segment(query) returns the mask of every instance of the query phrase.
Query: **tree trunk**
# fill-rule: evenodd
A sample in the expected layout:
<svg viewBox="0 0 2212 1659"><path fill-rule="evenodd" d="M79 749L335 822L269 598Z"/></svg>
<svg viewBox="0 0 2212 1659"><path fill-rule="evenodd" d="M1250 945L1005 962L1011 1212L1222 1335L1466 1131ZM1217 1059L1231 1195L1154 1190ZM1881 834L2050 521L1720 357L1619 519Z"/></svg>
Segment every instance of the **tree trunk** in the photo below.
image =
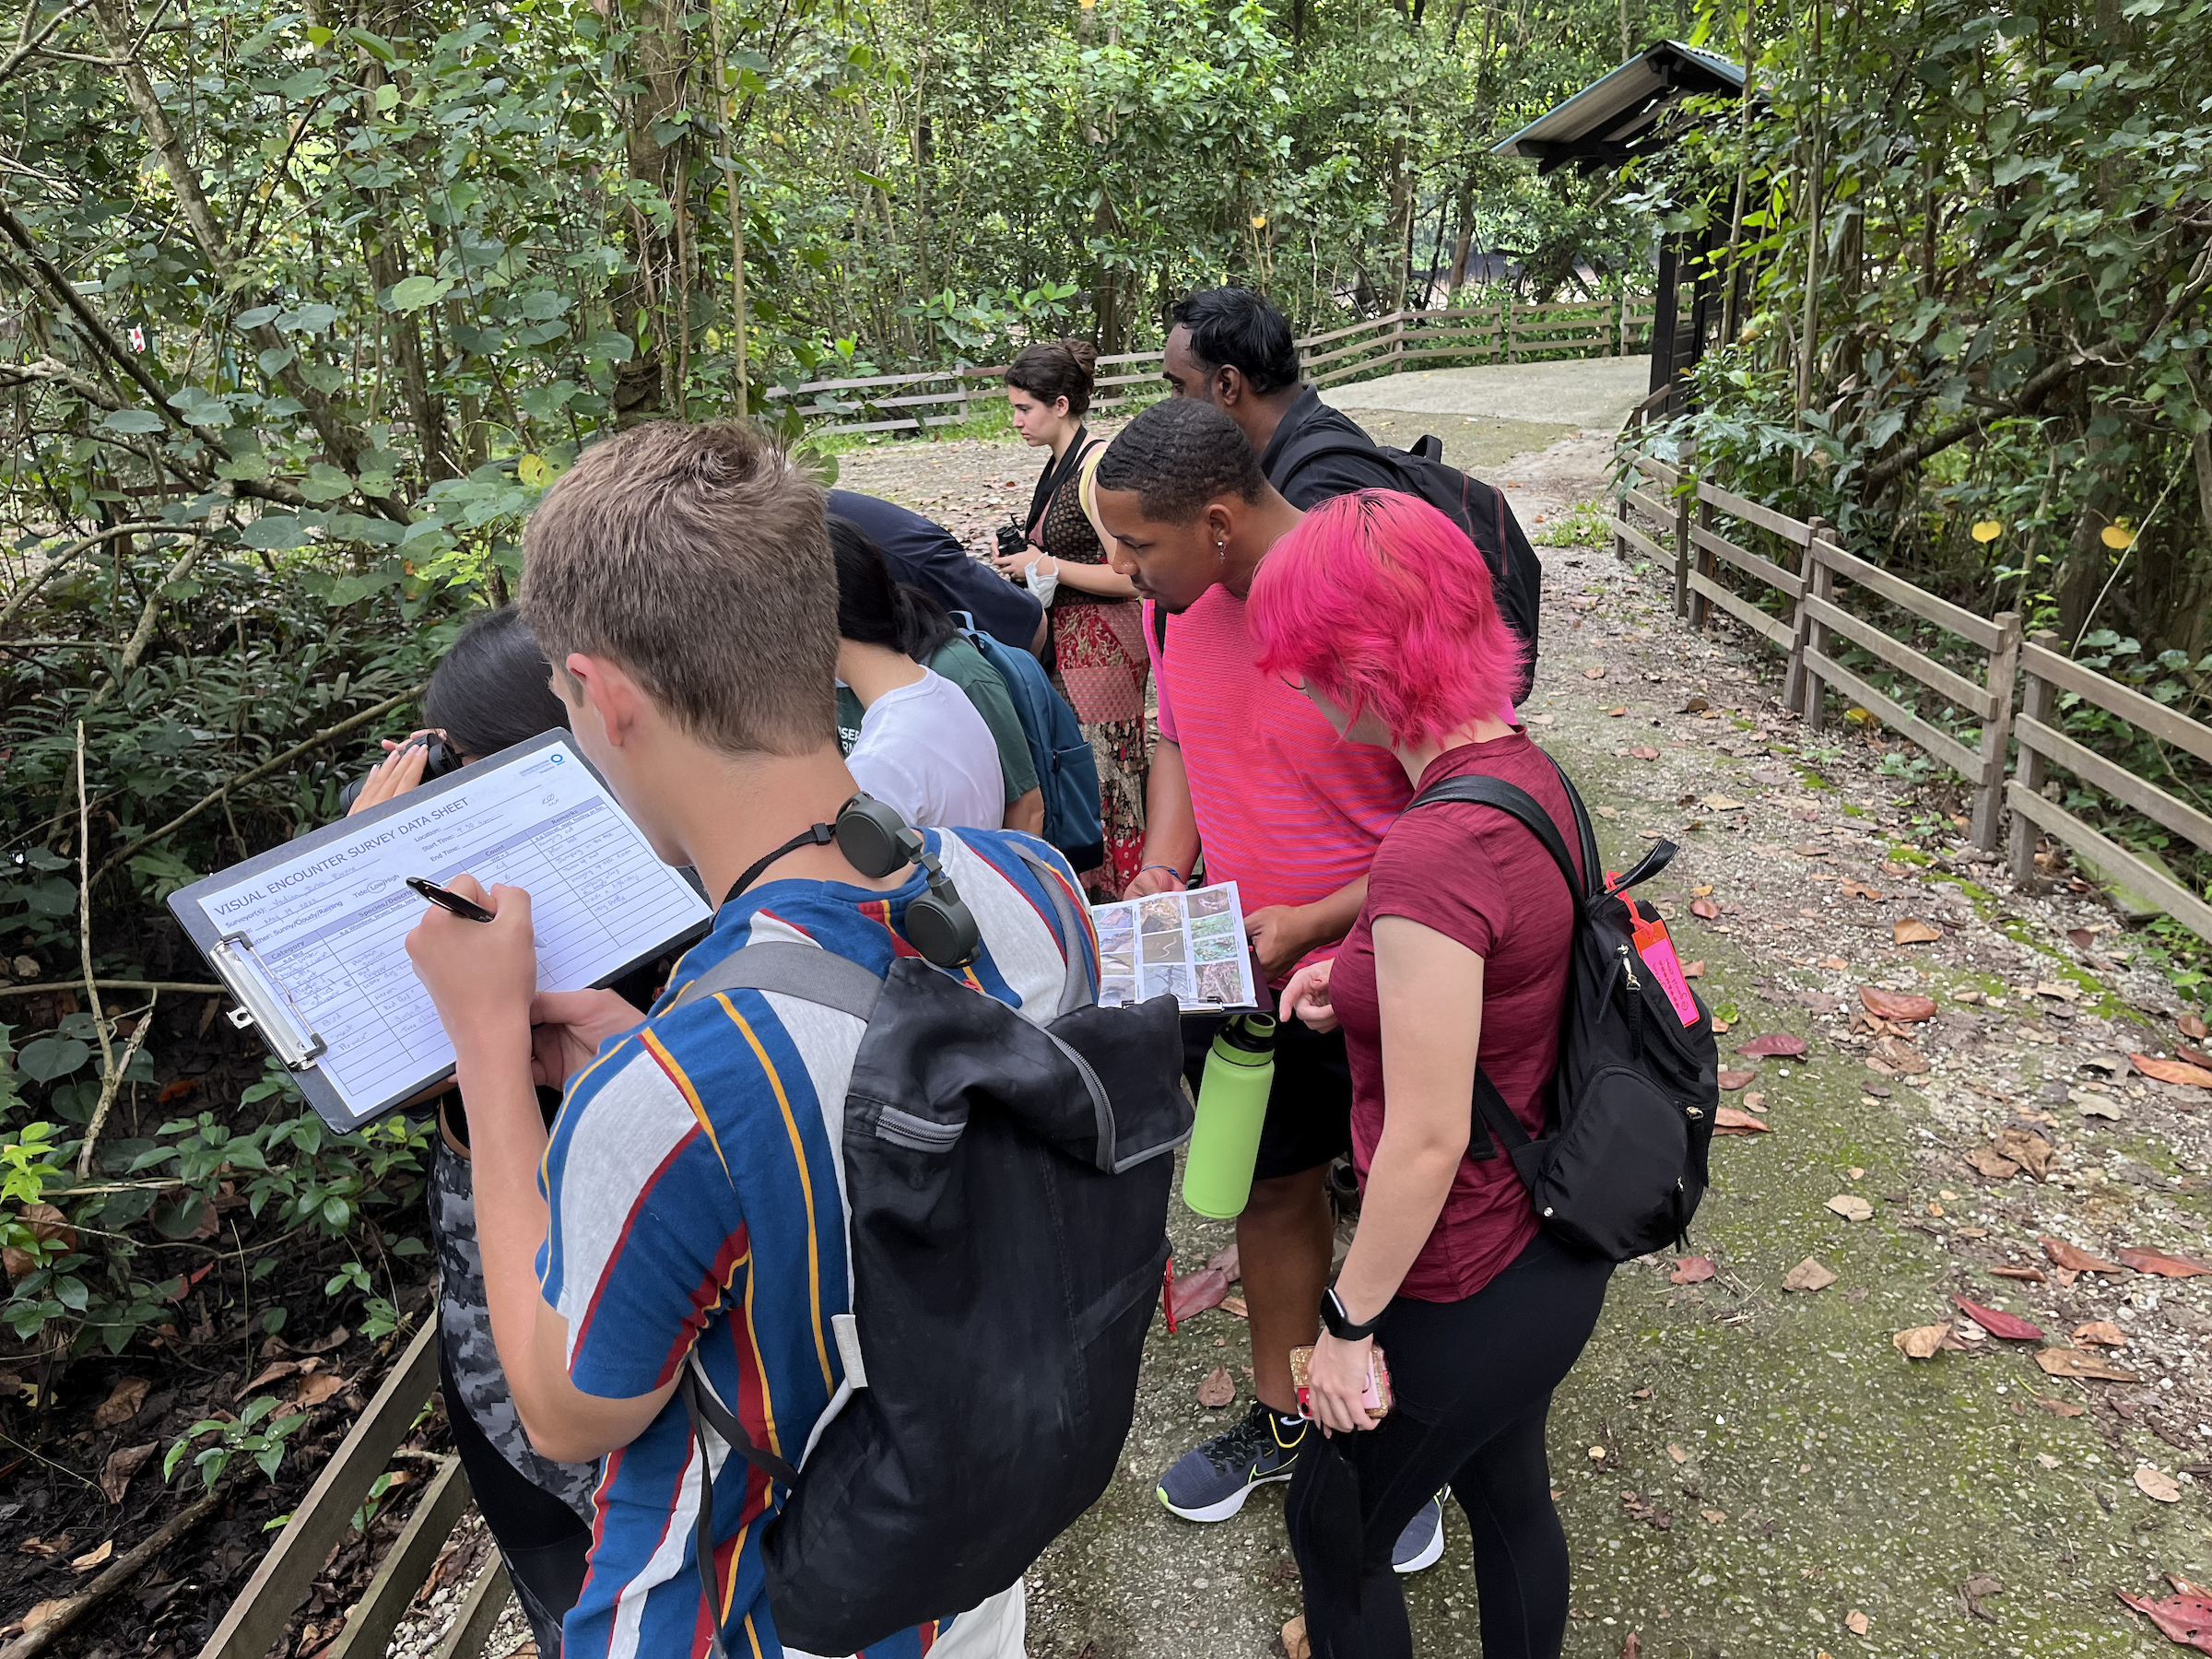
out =
<svg viewBox="0 0 2212 1659"><path fill-rule="evenodd" d="M629 71L641 88L628 100L624 112L625 154L629 178L647 186L669 206L665 220L642 207L625 206L632 264L615 288L614 305L617 328L634 336L631 359L616 366L613 404L618 426L658 415L676 402L669 378L678 354L668 349L680 308L671 288L686 280L677 254L677 219L685 188L687 157L684 140L664 145L653 129L682 108L688 69L688 41L680 24L687 8L679 0L637 0Z"/></svg>

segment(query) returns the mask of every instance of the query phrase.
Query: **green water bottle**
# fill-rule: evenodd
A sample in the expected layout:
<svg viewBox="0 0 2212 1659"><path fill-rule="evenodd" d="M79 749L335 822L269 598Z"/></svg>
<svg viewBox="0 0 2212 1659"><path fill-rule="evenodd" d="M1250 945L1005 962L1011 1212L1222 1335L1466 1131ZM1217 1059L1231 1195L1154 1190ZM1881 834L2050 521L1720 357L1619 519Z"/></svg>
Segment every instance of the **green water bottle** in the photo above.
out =
<svg viewBox="0 0 2212 1659"><path fill-rule="evenodd" d="M1234 1219L1247 1204L1274 1071L1275 1018L1262 1012L1232 1016L1216 1036L1205 1066L1182 1183L1182 1200L1195 1213L1215 1219Z"/></svg>

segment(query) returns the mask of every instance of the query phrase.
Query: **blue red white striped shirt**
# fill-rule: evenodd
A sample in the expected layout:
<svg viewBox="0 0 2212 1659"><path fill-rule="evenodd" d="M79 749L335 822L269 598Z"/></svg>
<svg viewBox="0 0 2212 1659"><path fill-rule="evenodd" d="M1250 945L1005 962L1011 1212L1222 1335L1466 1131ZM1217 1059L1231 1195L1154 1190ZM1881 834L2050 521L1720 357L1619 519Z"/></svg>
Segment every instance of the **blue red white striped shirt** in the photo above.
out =
<svg viewBox="0 0 2212 1659"><path fill-rule="evenodd" d="M668 1383L695 1351L708 1383L760 1444L798 1464L843 1378L830 1321L852 1308L841 1154L842 1106L864 1023L852 1016L773 993L739 989L670 1006L688 983L735 950L761 940L818 945L882 973L895 956L915 954L900 934L906 904L925 890L920 874L895 892L794 879L766 883L723 908L710 935L685 955L654 1012L578 1074L554 1126L541 1179L551 1223L537 1262L544 1298L569 1323L569 1375L581 1391L606 1398L635 1398ZM693 1559L700 1483L709 1465L674 1398L641 1435L606 1460L597 1490L589 1575L563 1631L570 1659L659 1659L708 1653L710 1618ZM1043 1019L1056 1007L1070 947L1082 953L1096 988L1096 943L1078 886L1056 853L1009 831L925 831L976 919L984 947L963 974L975 989ZM782 1653L765 1589L760 1540L785 1491L717 1444L712 1456L717 1575L723 1586L724 1640L732 1659L774 1659ZM865 1659L918 1659L938 1642L983 1659L1019 1659L1018 1584L1011 1603L912 1629L868 1648ZM1019 840L1053 869L1085 936L1066 939L1043 879L1018 854ZM986 1641L948 1639L959 1623L1010 1630Z"/></svg>

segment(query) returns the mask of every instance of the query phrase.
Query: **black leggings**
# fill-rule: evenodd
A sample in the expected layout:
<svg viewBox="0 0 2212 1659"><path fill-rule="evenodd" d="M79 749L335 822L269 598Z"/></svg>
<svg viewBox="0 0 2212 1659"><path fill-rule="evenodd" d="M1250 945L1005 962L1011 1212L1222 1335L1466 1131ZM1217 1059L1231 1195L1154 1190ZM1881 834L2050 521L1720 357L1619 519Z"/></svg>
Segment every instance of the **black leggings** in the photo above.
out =
<svg viewBox="0 0 2212 1659"><path fill-rule="evenodd" d="M1397 1408L1373 1431L1308 1438L1291 1484L1285 1517L1303 1582L1307 1630L1316 1659L1408 1659L1414 1651L1403 1593L1391 1565L1392 1546L1423 1504L1448 1484L1466 1516L1472 1536L1484 1659L1558 1659L1568 1615L1569 1561L1565 1535L1550 1495L1545 1432L1551 1395L1584 1347L1601 1310L1612 1264L1579 1257L1541 1232L1511 1265L1477 1294L1455 1303L1394 1300L1376 1332L1389 1367Z"/></svg>
<svg viewBox="0 0 2212 1659"><path fill-rule="evenodd" d="M540 1659L560 1659L562 1619L577 1600L586 1574L592 1530L566 1502L533 1483L508 1462L461 1404L443 1339L438 1342L441 1379L455 1447L477 1508L502 1557L518 1600L536 1639Z"/></svg>

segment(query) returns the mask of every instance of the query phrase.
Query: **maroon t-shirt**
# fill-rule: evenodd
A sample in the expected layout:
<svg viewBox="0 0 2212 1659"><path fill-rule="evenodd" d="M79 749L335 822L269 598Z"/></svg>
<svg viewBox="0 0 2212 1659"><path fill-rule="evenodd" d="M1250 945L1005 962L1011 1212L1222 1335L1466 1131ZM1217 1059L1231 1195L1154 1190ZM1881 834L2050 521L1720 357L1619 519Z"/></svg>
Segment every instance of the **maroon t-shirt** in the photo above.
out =
<svg viewBox="0 0 2212 1659"><path fill-rule="evenodd" d="M1542 1131L1566 993L1574 905L1556 863L1529 830L1496 808L1445 802L1403 814L1386 833L1373 859L1365 906L1335 958L1330 995L1346 1031L1355 1095L1351 1117L1354 1159L1363 1188L1386 1116L1372 933L1376 916L1405 916L1461 944L1485 960L1478 1063L1531 1135ZM1493 1159L1463 1159L1434 1229L1400 1286L1399 1295L1425 1301L1456 1301L1476 1294L1528 1244L1538 1224L1527 1194L1501 1150ZM1579 865L1572 815L1558 771L1525 732L1448 750L1418 780L1422 790L1446 777L1483 772L1519 786L1547 809ZM1465 1019L1471 1011L1439 1006L1420 1010L1420 1018Z"/></svg>

